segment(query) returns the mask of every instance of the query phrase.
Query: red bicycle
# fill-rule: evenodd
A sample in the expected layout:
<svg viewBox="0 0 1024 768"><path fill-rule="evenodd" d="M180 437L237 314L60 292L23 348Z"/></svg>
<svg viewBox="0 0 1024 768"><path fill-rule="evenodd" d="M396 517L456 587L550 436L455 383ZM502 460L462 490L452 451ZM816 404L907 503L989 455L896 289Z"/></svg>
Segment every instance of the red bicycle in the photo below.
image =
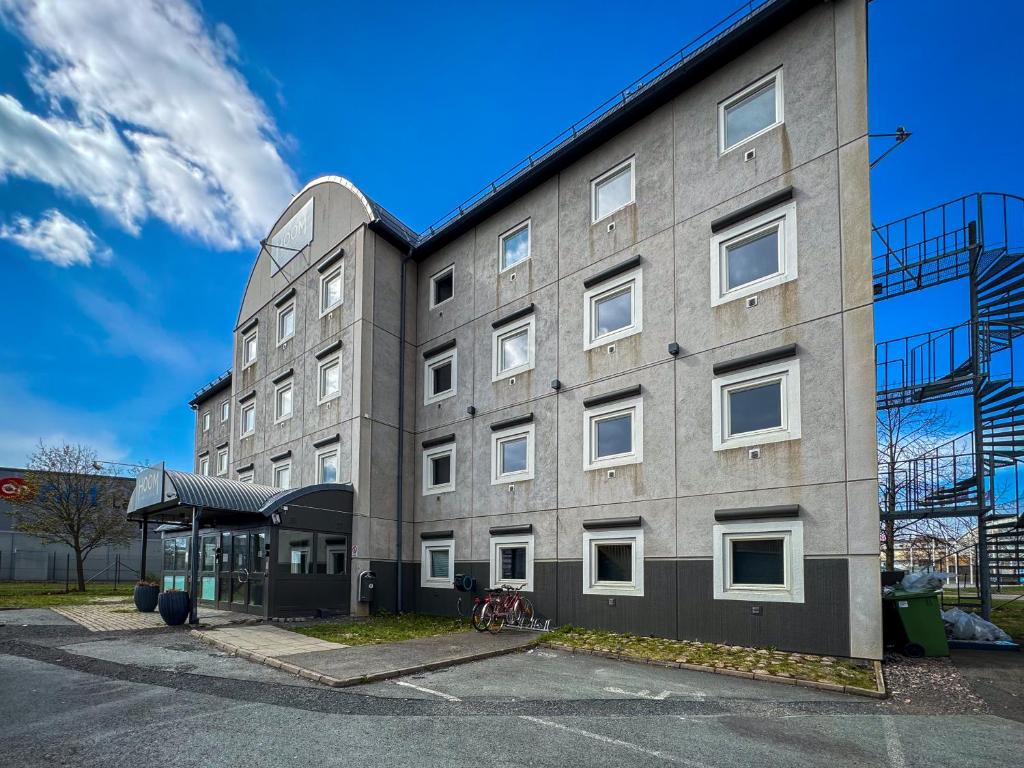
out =
<svg viewBox="0 0 1024 768"><path fill-rule="evenodd" d="M520 588L504 586L499 588L488 590L485 596L475 598L471 618L471 624L478 632L489 631L496 634L508 623L513 625L531 622L535 614L534 606L528 598L522 596Z"/></svg>

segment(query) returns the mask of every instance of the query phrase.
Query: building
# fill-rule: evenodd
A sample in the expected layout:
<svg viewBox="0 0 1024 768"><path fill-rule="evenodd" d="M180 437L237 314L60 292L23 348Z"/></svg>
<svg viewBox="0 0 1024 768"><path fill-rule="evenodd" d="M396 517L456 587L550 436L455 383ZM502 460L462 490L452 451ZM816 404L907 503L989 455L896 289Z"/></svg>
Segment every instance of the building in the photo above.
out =
<svg viewBox="0 0 1024 768"><path fill-rule="evenodd" d="M196 473L211 475L210 488L241 481L283 489L316 489L339 482L352 491L351 526L333 551L270 521L266 498L259 523L279 532L265 553L289 573L345 571L334 583L352 611L397 608L454 614L460 597L453 576L469 573L480 586L520 584L554 623L871 658L881 655L866 91L866 8L863 0L771 0L684 54L420 236L339 176L318 177L296 195L268 234L254 265L238 314L232 370L196 394ZM358 602L358 573L376 573L376 596L371 604Z"/></svg>

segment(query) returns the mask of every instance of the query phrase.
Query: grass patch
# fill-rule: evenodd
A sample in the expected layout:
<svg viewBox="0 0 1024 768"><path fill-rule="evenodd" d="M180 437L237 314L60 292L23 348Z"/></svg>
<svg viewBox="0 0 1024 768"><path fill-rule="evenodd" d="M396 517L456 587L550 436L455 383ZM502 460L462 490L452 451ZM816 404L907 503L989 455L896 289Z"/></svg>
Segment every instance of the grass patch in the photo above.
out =
<svg viewBox="0 0 1024 768"><path fill-rule="evenodd" d="M286 629L308 636L345 645L367 645L385 643L471 630L468 620L457 618L408 613L400 615L380 614L364 619L292 626L284 625Z"/></svg>
<svg viewBox="0 0 1024 768"><path fill-rule="evenodd" d="M1005 631L1015 640L1020 643L1024 643L1024 597L1013 602L993 601L993 609L991 613L991 621Z"/></svg>
<svg viewBox="0 0 1024 768"><path fill-rule="evenodd" d="M547 635L544 642L568 648L616 653L632 659L677 662L749 672L759 672L778 676L853 686L875 690L876 684L874 668L842 659L784 652L769 648L761 649L701 642L673 640L616 633L566 626Z"/></svg>
<svg viewBox="0 0 1024 768"><path fill-rule="evenodd" d="M16 582L0 582L0 609L40 608L90 604L98 598L108 598L114 596L129 597L133 594L134 584L119 584L116 590L113 584L102 583L88 584L86 592L77 592L73 586L70 592L65 592L64 582Z"/></svg>

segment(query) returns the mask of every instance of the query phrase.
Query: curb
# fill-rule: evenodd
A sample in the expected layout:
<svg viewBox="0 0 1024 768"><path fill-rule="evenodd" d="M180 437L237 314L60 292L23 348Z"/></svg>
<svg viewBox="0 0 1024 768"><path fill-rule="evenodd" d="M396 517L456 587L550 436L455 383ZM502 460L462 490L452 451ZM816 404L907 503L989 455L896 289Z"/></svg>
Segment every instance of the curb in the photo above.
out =
<svg viewBox="0 0 1024 768"><path fill-rule="evenodd" d="M574 654L589 655L629 662L708 673L807 688L879 699L888 698L880 661L873 661L878 690L867 689L854 686L822 682L798 678L782 677L765 673L741 671L727 668L679 662L640 658L614 652L580 649L551 642L540 641L542 645Z"/></svg>
<svg viewBox="0 0 1024 768"><path fill-rule="evenodd" d="M190 634L206 643L235 656L266 665L308 680L334 688L340 688L381 681L444 668L518 652L538 643L540 638L526 645L477 652L412 666L366 675L338 678L295 665L276 657L271 657L243 649L235 645L213 638L197 630L190 630Z"/></svg>

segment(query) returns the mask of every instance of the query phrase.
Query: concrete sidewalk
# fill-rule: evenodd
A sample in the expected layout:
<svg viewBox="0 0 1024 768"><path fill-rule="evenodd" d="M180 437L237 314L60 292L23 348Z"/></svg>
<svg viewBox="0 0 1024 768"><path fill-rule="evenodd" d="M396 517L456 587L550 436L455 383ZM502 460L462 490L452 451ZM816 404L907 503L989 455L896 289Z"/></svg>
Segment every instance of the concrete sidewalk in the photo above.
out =
<svg viewBox="0 0 1024 768"><path fill-rule="evenodd" d="M332 687L344 687L393 678L456 665L513 652L531 645L538 640L538 634L530 632L504 631L497 635L472 631L420 638L394 643L350 647L319 640L278 628L261 626L192 631L194 635L229 653L277 668ZM314 643L329 647L315 648Z"/></svg>

